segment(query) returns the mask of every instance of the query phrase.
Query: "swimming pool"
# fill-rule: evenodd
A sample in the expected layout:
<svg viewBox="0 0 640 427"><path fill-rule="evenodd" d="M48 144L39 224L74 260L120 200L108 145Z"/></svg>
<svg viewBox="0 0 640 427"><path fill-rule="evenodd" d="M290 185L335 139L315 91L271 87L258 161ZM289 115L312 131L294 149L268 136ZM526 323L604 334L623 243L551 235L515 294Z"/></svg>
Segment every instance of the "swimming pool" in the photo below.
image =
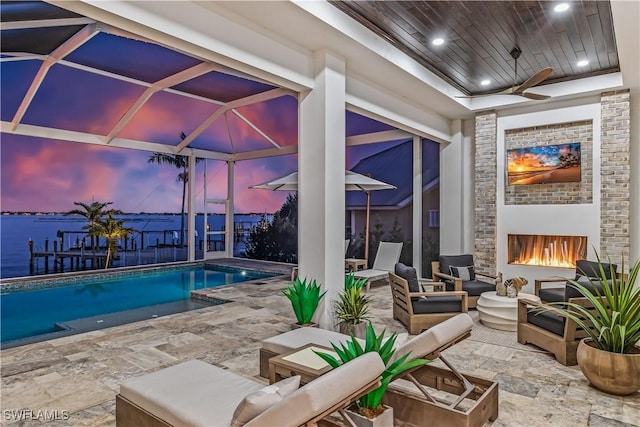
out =
<svg viewBox="0 0 640 427"><path fill-rule="evenodd" d="M191 299L191 291L275 276L275 274L207 265L192 266L160 270L145 271L102 278L90 278L80 283L76 278L73 282L51 288L23 291L11 290L0 295L0 321L1 341L4 348L72 334L203 307L216 303Z"/></svg>

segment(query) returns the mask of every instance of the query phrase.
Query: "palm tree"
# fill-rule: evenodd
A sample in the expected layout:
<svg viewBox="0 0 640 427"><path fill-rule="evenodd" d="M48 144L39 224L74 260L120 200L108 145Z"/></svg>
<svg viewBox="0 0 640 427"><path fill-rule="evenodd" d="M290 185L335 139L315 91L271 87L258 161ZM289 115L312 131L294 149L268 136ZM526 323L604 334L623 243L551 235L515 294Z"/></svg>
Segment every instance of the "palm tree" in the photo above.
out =
<svg viewBox="0 0 640 427"><path fill-rule="evenodd" d="M107 269L110 262L111 256L116 257L118 250L118 239L127 237L136 230L132 228L126 227L124 225L125 219L115 219L112 213L108 212L104 220L99 220L90 233L91 236L105 237L107 242L107 254L105 264L105 269Z"/></svg>
<svg viewBox="0 0 640 427"><path fill-rule="evenodd" d="M170 155L168 154L155 152L148 158L148 163L164 164L173 166L181 170L177 177L176 181L183 183L182 194L181 217L180 236L180 245L183 246L184 223L185 205L186 189L187 187L188 177L189 157L180 155ZM183 141L186 137L185 132L181 132L180 136ZM196 158L196 163L200 162L203 159Z"/></svg>
<svg viewBox="0 0 640 427"><path fill-rule="evenodd" d="M66 215L71 215L75 214L80 215L86 218L89 224L82 227L84 229L88 231L88 233L91 237L91 243L92 251L95 255L96 239L97 234L91 232L93 232L98 222L101 221L104 216L109 214L114 215L123 213L119 210L108 208L114 202L97 202L95 201L90 204L79 202L74 202L74 205L81 207L83 209L75 209L66 213Z"/></svg>

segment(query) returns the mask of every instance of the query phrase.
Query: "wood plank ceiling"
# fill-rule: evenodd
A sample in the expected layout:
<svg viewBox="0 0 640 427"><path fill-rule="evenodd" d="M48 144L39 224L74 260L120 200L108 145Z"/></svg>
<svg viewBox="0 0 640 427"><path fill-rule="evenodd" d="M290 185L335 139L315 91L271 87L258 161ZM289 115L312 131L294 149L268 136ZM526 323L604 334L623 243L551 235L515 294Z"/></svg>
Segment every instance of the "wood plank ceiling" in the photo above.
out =
<svg viewBox="0 0 640 427"><path fill-rule="evenodd" d="M542 84L552 83L619 71L619 64L609 1L578 1L568 2L569 8L566 12L554 12L557 1L330 1L333 5L382 37L454 86L468 94L477 94L493 92L519 84L543 68L552 66L553 72ZM518 64L518 79L515 83L514 60L509 53L517 45L522 51ZM431 43L437 37L445 40L439 47ZM579 60L589 60L587 65L577 66ZM481 85L481 80L491 80L489 85Z"/></svg>

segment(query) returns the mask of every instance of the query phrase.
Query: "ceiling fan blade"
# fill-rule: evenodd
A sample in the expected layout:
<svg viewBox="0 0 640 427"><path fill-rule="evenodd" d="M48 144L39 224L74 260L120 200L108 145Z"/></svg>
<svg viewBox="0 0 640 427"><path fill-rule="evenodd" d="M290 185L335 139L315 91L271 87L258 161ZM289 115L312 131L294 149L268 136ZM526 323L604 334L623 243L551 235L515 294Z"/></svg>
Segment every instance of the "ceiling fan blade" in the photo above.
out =
<svg viewBox="0 0 640 427"><path fill-rule="evenodd" d="M473 98L490 96L501 95L510 95L514 93L515 89L515 88L511 87L498 92L487 93L474 95L462 96L455 96L455 98Z"/></svg>
<svg viewBox="0 0 640 427"><path fill-rule="evenodd" d="M548 67L541 70L537 73L527 80L521 85L514 90L514 93L518 94L522 94L525 90L538 84L545 80L553 71L554 68Z"/></svg>
<svg viewBox="0 0 640 427"><path fill-rule="evenodd" d="M525 92L518 95L525 97L529 99L536 100L544 100L550 98L550 96L546 95L537 94L528 92Z"/></svg>

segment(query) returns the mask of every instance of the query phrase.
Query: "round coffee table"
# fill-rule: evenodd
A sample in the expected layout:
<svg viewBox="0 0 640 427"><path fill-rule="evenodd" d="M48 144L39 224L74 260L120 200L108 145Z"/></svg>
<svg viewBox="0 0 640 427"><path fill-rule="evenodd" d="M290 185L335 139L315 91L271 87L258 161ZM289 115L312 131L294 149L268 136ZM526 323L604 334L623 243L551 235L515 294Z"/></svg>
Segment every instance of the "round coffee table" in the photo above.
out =
<svg viewBox="0 0 640 427"><path fill-rule="evenodd" d="M517 298L510 298L497 295L495 291L489 291L481 294L477 302L477 310L479 314L479 318L482 323L488 327L506 331L517 331L517 300L521 298L529 299L540 303L540 298L533 294L519 293Z"/></svg>

